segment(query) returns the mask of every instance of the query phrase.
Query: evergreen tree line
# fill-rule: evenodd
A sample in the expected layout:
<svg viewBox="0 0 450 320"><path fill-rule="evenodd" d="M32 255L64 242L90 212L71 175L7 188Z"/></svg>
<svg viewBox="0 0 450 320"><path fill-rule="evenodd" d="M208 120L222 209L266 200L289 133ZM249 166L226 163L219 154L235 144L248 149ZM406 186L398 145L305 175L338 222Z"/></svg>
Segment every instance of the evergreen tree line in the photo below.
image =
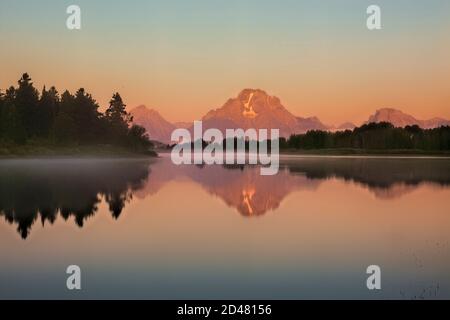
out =
<svg viewBox="0 0 450 320"><path fill-rule="evenodd" d="M52 144L64 146L94 145L105 144L124 147L133 151L140 152L149 150L152 146L144 127L132 124L132 116L126 112L124 103L119 93L113 95L108 108L104 113L99 112L99 105L90 94L81 88L73 94L66 90L60 95L54 86L47 90L44 86L41 93L35 88L29 75L25 73L18 82L18 87L12 86L4 92L0 92L0 145L24 145L29 143L40 144Z"/></svg>
<svg viewBox="0 0 450 320"><path fill-rule="evenodd" d="M450 127L446 126L430 129L423 129L416 125L411 126L407 126L403 128L395 127L390 123L385 122L365 124L352 130L334 132L315 130L302 134L291 135L289 139L280 138L280 149L331 149L344 148L355 149L378 150L412 150L435 151L450 151Z"/></svg>

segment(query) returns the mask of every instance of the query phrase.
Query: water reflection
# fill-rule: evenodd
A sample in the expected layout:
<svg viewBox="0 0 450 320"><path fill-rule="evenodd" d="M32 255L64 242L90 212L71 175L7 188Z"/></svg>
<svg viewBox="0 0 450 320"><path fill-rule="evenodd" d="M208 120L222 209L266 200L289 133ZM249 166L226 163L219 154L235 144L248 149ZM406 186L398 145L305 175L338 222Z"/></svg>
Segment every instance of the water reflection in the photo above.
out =
<svg viewBox="0 0 450 320"><path fill-rule="evenodd" d="M299 160L295 158L286 158L286 164L289 168L289 171L295 174L302 174L311 180L319 180L335 178L355 183L370 190L377 198L388 199L392 199L397 198L416 189L423 184L429 184L438 188L443 187L448 187L450 184L450 160L445 158L379 158L375 157L369 158L359 158L355 157L341 158L303 158Z"/></svg>
<svg viewBox="0 0 450 320"><path fill-rule="evenodd" d="M281 158L280 172L273 176L261 176L259 168L255 166L173 166L168 159L155 164L150 183L136 193L142 198L155 193L168 182L176 178L185 177L203 187L209 194L221 198L227 205L236 209L244 216L260 216L269 211L277 209L285 197L296 190L315 190L328 179L337 179L346 181L368 189L379 199L394 199L413 191L423 184L428 184L439 189L450 186L450 160L443 158L363 158L341 157L303 157L287 156Z"/></svg>
<svg viewBox="0 0 450 320"><path fill-rule="evenodd" d="M222 199L227 206L234 208L243 216L263 216L266 212L278 209L283 200L291 193L298 190L315 190L329 179L340 179L364 188L368 188L377 198L389 200L394 199L414 190L423 184L430 184L437 188L447 188L450 184L450 161L446 159L411 159L283 157L279 173L273 176L261 176L259 168L254 166L174 166L166 155L151 163L145 160L0 160L0 214L8 223L17 225L17 230L22 238L27 238L34 223L39 220L43 224L47 223L53 224L59 214L65 220L73 217L77 226L82 227L85 221L98 211L98 205L103 199L108 205L110 213L115 219L119 217L124 207L135 195L140 198L146 198L155 194L170 181L183 179L200 186L212 196Z"/></svg>
<svg viewBox="0 0 450 320"><path fill-rule="evenodd" d="M85 221L97 212L102 196L108 204L112 216L117 219L120 215L126 203L132 199L132 192L137 189L142 188L149 174L149 166L148 161L118 160L4 160L0 164L0 215L11 224L17 224L17 232L25 239L29 235L32 225L39 219L42 224L48 223L53 224L59 214L65 220L73 217L77 226L82 227Z"/></svg>

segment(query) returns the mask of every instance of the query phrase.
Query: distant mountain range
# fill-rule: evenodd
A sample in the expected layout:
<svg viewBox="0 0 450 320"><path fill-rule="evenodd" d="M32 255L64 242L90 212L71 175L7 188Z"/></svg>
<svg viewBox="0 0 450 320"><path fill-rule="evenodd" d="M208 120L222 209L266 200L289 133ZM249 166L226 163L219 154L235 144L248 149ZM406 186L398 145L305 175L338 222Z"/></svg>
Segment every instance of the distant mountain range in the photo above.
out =
<svg viewBox="0 0 450 320"><path fill-rule="evenodd" d="M133 117L133 122L144 127L147 131L149 135L151 140L154 140L165 143L170 143L171 134L177 127L163 118L156 110L150 109L143 105L141 105L130 111L130 112Z"/></svg>
<svg viewBox="0 0 450 320"><path fill-rule="evenodd" d="M222 107L211 110L201 118L203 125L203 130L210 128L217 128L225 133L225 129L236 128L249 129L247 128L264 129L276 128L280 130L280 136L288 137L292 134L304 133L310 130L336 131L351 130L357 126L349 121L337 126L326 125L316 117L301 117L293 115L282 105L279 98L268 95L265 91L258 89L244 89L237 97L228 99ZM192 122L171 123L166 120L156 111L142 105L131 110L135 123L145 127L151 139L165 143L170 143L171 132L176 128L186 128L192 131ZM389 122L398 127L403 127L407 125L418 125L423 128L432 128L444 125L450 125L450 121L442 118L435 118L428 120L419 120L399 110L388 108L376 110L375 115L371 115L366 123L373 122Z"/></svg>
<svg viewBox="0 0 450 320"><path fill-rule="evenodd" d="M370 116L367 123L376 122L388 122L392 124L396 127L404 127L408 125L417 125L425 129L433 128L437 127L450 125L450 121L442 118L434 118L427 120L419 120L414 117L399 110L391 108L384 108L376 111L374 115Z"/></svg>

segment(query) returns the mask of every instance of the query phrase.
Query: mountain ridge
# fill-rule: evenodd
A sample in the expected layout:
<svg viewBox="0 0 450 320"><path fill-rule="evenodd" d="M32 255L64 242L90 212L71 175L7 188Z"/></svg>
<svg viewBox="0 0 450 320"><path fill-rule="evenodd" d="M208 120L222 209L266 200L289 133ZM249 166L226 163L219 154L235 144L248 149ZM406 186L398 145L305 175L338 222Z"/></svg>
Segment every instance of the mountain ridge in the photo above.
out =
<svg viewBox="0 0 450 320"><path fill-rule="evenodd" d="M281 101L278 97L269 95L265 90L245 88L236 97L230 98L220 107L209 110L202 118L203 129L216 128L223 132L227 129L234 128L241 128L245 130L250 128L259 129L279 129L282 137L288 137L292 134L300 134L312 130L318 130L334 132L348 130L352 130L357 126L353 123L348 121L336 126L324 124L317 116L302 117L294 115L282 105ZM184 128L193 131L193 122L180 122L172 123L163 118L155 109L148 108L144 105L139 105L130 111L134 118L133 122L146 128L151 139L170 144L170 137L173 130L177 128ZM425 129L437 127L444 125L450 125L450 121L439 117L435 117L427 120L420 120L409 114L394 108L379 108L363 123L378 122L389 122L398 127L403 127L407 125L417 125Z"/></svg>
<svg viewBox="0 0 450 320"><path fill-rule="evenodd" d="M176 129L175 125L171 123L161 116L159 112L153 109L148 108L144 105L139 105L130 111L130 113L133 117L133 123L137 124L145 128L150 137L150 139L165 143L170 143L170 139L172 131Z"/></svg>
<svg viewBox="0 0 450 320"><path fill-rule="evenodd" d="M442 126L443 125L450 125L450 121L442 118L436 117L426 120L422 120L418 119L413 116L402 111L394 108L381 108L376 110L375 114L371 115L366 123L375 122L375 123L384 122L388 122L397 127L402 127L416 125L424 129L428 129Z"/></svg>

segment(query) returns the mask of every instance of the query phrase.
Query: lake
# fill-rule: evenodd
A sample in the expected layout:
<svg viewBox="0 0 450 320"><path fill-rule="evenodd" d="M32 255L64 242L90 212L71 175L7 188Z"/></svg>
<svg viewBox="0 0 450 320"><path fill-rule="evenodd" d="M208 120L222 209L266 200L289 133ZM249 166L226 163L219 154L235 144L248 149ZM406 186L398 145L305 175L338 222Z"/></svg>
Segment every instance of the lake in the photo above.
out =
<svg viewBox="0 0 450 320"><path fill-rule="evenodd" d="M174 166L166 154L157 159L47 159L0 160L0 298L75 298L216 299L306 299L312 298L373 299L450 299L450 160L443 158L410 158L281 156L279 174L262 177L258 166ZM82 289L71 291L66 288L66 267L73 264L80 266L82 274ZM381 267L381 290L368 290L366 269L370 264Z"/></svg>

